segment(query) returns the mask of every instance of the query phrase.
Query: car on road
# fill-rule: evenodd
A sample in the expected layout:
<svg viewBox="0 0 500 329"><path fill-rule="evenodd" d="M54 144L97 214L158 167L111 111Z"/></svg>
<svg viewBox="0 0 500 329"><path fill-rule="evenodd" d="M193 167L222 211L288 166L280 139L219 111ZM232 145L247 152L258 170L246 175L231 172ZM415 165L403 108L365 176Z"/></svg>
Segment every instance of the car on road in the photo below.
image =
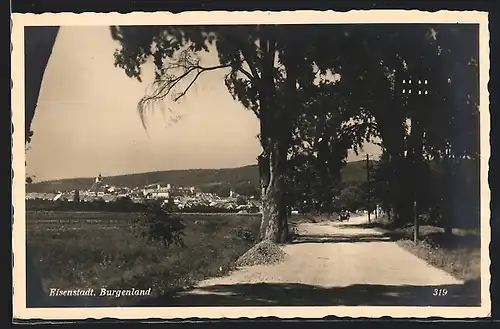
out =
<svg viewBox="0 0 500 329"><path fill-rule="evenodd" d="M349 211L345 210L341 210L339 213L339 221L348 221L350 219L350 215Z"/></svg>

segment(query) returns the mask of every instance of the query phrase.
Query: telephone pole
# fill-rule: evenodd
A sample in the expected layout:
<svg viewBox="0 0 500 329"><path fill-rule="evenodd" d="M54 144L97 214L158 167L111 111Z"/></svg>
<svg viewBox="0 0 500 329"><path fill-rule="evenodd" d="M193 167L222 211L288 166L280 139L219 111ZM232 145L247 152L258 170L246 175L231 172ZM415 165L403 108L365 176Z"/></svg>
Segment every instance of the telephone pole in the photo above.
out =
<svg viewBox="0 0 500 329"><path fill-rule="evenodd" d="M371 216L370 214L371 208L371 204L370 179L369 160L369 156L370 155L366 154L366 165L367 183L367 202L368 204L367 208L368 214L368 221L370 224L371 220Z"/></svg>

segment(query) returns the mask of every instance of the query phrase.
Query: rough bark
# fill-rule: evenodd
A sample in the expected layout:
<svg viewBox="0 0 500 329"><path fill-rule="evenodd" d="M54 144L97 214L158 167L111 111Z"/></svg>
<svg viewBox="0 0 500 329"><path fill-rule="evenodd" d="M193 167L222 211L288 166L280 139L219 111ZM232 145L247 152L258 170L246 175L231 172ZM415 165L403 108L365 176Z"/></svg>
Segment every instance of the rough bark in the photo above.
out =
<svg viewBox="0 0 500 329"><path fill-rule="evenodd" d="M262 218L259 236L259 240L269 240L278 243L283 243L286 241L288 234L287 206L285 192L285 183L286 157L287 145L274 134L268 132L271 128L272 121L261 122L261 142L264 149L258 160L260 175L262 210Z"/></svg>
<svg viewBox="0 0 500 329"><path fill-rule="evenodd" d="M275 70L274 64L275 60L276 42L270 30L263 27L264 34L260 41L262 54L261 61L261 76L259 92L261 143L263 152L259 158L259 166L261 175L262 222L259 236L261 240L269 240L276 243L284 243L288 235L288 226L285 193L285 183L284 179L286 156L286 142L283 138L284 134L280 126L287 123L280 121L284 118L276 101Z"/></svg>
<svg viewBox="0 0 500 329"><path fill-rule="evenodd" d="M26 142L29 142L31 122L34 116L42 83L44 74L58 33L59 27L26 27L25 30L25 130ZM37 270L31 254L27 249L26 258L26 290L27 294L26 299L27 305L36 305L42 303L45 296L42 286L41 278Z"/></svg>
<svg viewBox="0 0 500 329"><path fill-rule="evenodd" d="M269 185L270 179L270 168L269 157L264 150L258 157L258 163L260 179L261 201L264 202L263 198L266 193L267 186ZM259 241L264 239L265 231L268 220L269 220L268 207L262 206L261 210L262 214L262 218L259 233Z"/></svg>
<svg viewBox="0 0 500 329"><path fill-rule="evenodd" d="M288 226L287 209L284 197L284 161L286 161L286 154L283 154L283 148L278 142L274 142L270 148L270 152L269 156L265 158L269 164L269 178L267 184L262 192L262 212L263 216L261 226L261 240L269 240L278 243L285 243L288 236Z"/></svg>

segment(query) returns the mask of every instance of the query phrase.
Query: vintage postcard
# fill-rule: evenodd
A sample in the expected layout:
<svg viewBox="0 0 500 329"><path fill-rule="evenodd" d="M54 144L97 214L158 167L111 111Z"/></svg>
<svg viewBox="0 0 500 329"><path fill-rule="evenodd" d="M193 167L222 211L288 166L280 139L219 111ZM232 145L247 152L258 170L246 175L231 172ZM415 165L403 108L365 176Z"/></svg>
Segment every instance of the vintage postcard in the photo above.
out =
<svg viewBox="0 0 500 329"><path fill-rule="evenodd" d="M18 319L163 319L265 317L298 318L349 317L444 318L487 317L490 312L489 191L487 180L489 153L489 36L487 12L459 12L367 11L339 13L331 11L257 12L112 13L12 14L13 146L13 237L14 317Z"/></svg>

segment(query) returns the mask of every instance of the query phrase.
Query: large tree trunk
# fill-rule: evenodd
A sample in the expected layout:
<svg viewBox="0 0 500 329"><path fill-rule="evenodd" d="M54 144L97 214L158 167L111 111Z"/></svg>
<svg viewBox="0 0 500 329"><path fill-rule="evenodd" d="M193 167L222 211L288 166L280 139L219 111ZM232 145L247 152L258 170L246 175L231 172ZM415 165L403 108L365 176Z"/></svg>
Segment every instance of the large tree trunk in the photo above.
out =
<svg viewBox="0 0 500 329"><path fill-rule="evenodd" d="M419 217L421 212L418 210L422 208L421 203L422 199L420 196L421 181L423 172L422 170L423 162L423 140L424 136L420 119L415 113L412 118L411 131L411 143L409 151L411 156L409 163L409 169L408 173L409 185L410 190L408 194L409 198L409 205L411 217L411 220L417 220L414 223L414 228L416 231L416 236L419 237L419 229L420 221Z"/></svg>
<svg viewBox="0 0 500 329"><path fill-rule="evenodd" d="M31 123L34 116L43 79L44 74L58 33L59 27L25 27L25 124L26 144L30 141L30 133ZM43 290L41 278L36 269L31 253L27 249L26 256L26 278L27 282L26 290L27 294L26 299L27 306L31 306L38 305L43 302L45 294Z"/></svg>
<svg viewBox="0 0 500 329"><path fill-rule="evenodd" d="M389 143L387 150L390 156L390 163L394 173L389 178L389 184L390 190L389 190L391 202L390 209L391 207L391 222L397 227L402 227L405 223L405 218L407 218L406 209L407 209L406 202L406 193L407 193L405 181L406 175L406 159L402 153L403 153L399 147L394 147Z"/></svg>
<svg viewBox="0 0 500 329"><path fill-rule="evenodd" d="M275 70L276 42L271 29L262 26L264 32L260 40L262 53L261 64L261 75L259 93L261 141L263 152L259 157L259 164L261 179L262 219L259 236L260 240L267 240L277 243L282 243L286 242L288 234L287 207L285 189L285 180L288 143L288 137L287 133L288 123L282 107L276 102Z"/></svg>
<svg viewBox="0 0 500 329"><path fill-rule="evenodd" d="M387 117L387 113L384 111L381 113L375 113L378 129L380 132L383 144L389 156L389 160L393 173L388 180L390 200L391 216L391 223L396 227L400 227L404 225L408 217L407 210L407 195L408 191L406 186L407 174L406 159L404 155L405 147L405 131L400 122L391 118ZM388 104L392 106L400 106L392 104Z"/></svg>
<svg viewBox="0 0 500 329"><path fill-rule="evenodd" d="M266 226L269 220L268 206L264 206L264 200L267 188L269 184L270 180L270 168L269 157L264 150L258 157L258 163L260 179L260 190L262 206L261 209L262 217L261 224L259 232L259 241L264 239L265 234Z"/></svg>
<svg viewBox="0 0 500 329"><path fill-rule="evenodd" d="M262 217L260 237L261 240L269 240L278 243L282 243L286 242L288 235L288 215L287 206L285 200L284 171L284 167L286 159L286 153L283 152L284 147L278 142L274 142L271 146L269 152L269 156L265 156L261 159L263 168L267 163L269 170L269 174L263 182L262 191Z"/></svg>

